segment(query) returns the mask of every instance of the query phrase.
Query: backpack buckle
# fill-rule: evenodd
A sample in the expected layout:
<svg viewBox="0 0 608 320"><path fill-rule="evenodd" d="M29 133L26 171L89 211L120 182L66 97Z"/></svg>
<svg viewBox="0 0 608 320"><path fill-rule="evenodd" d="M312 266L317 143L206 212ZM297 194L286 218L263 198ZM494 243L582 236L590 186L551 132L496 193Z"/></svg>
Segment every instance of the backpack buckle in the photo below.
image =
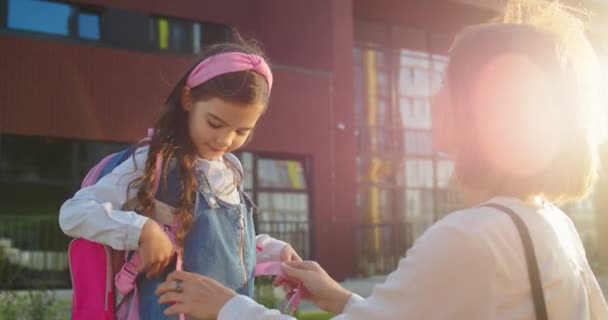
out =
<svg viewBox="0 0 608 320"><path fill-rule="evenodd" d="M115 286L118 291L123 295L127 295L134 289L135 285L135 281L137 277L138 273L137 268L140 264L140 260L136 251L129 261L124 264L120 271L116 274L115 281Z"/></svg>

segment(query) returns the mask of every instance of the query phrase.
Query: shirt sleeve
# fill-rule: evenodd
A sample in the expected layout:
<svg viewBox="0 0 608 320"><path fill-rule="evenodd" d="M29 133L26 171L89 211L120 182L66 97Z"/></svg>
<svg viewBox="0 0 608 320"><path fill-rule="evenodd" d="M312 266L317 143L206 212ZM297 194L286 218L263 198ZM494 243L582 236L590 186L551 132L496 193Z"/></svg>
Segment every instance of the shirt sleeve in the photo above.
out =
<svg viewBox="0 0 608 320"><path fill-rule="evenodd" d="M269 309L259 304L247 296L237 295L227 302L220 311L217 320L224 320L246 319L257 320L297 320L290 316L281 314L278 310Z"/></svg>
<svg viewBox="0 0 608 320"><path fill-rule="evenodd" d="M119 165L110 173L101 178L96 184L79 190L74 196L62 205L59 216L59 224L63 232L68 236L83 238L110 246L117 250L133 250L137 249L142 228L148 218L133 211L125 211L121 209L127 201L127 191L130 183L134 180L143 176L148 152L148 147L136 149L134 162L131 157ZM130 198L137 194L137 189L130 189Z"/></svg>
<svg viewBox="0 0 608 320"><path fill-rule="evenodd" d="M370 319L459 319L479 320L494 318L493 293L493 259L489 253L474 237L455 226L440 222L426 232L414 245L405 258L401 259L398 268L388 276L384 283L376 286L367 299L350 303L343 309L343 314L336 317L337 320Z"/></svg>
<svg viewBox="0 0 608 320"><path fill-rule="evenodd" d="M440 222L428 230L400 262L398 268L388 276L386 282L375 287L370 297L366 299L353 295L345 307L342 314L335 317L336 320L371 319L457 319L482 320L494 318L493 293L493 260L488 251L473 236L450 224ZM256 320L283 320L292 318L280 315L277 310L269 310L248 298L240 296L233 299L223 307L219 320L228 320L246 318Z"/></svg>

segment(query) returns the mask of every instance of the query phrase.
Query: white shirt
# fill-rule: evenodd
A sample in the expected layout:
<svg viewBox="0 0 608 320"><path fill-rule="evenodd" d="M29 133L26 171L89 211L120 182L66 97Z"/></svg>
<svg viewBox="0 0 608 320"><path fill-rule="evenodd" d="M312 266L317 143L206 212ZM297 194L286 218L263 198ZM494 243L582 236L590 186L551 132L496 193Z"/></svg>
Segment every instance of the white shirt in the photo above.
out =
<svg viewBox="0 0 608 320"><path fill-rule="evenodd" d="M242 173L239 177L230 166L226 164L223 158L216 160L208 160L200 158L197 161L197 166L199 166L206 176L212 191L217 197L223 201L232 205L240 204L241 200L237 182L242 176Z"/></svg>
<svg viewBox="0 0 608 320"><path fill-rule="evenodd" d="M375 287L370 297L364 300L354 294L341 314L333 318L338 320L365 319L421 319L514 320L535 319L533 303L523 247L517 229L508 215L488 207L475 207L450 214L428 229L401 260L397 269L387 277L386 282ZM608 309L602 293L586 259L584 250L572 221L556 207L550 205L540 208L535 208L512 198L494 198L491 202L508 206L521 216L528 228L532 238L539 265L549 319L556 320L593 320L608 319ZM247 319L256 320L293 319L274 310L268 310L247 297L237 296L229 301L220 312L218 320Z"/></svg>
<svg viewBox="0 0 608 320"><path fill-rule="evenodd" d="M116 250L137 250L140 235L144 224L149 218L132 211L125 211L121 209L127 201L127 190L130 183L135 179L143 176L148 153L148 147L142 147L135 151L135 164L131 157L119 165L110 173L103 177L94 185L79 190L74 196L62 205L59 216L59 225L66 235L76 238L83 238L110 246ZM281 249L287 244L266 235L257 235L255 244L263 250L257 250L257 262L278 261ZM132 189L129 195L129 200L137 194L137 189Z"/></svg>

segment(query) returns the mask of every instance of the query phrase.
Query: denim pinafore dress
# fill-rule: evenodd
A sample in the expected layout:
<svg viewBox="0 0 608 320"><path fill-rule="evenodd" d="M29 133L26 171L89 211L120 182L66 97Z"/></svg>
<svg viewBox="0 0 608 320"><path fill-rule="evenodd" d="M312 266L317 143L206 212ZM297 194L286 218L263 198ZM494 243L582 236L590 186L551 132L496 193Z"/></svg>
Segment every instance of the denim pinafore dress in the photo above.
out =
<svg viewBox="0 0 608 320"><path fill-rule="evenodd" d="M198 165L196 170L197 192L191 228L184 241L183 270L200 274L211 278L243 295L253 296L254 272L256 255L253 213L255 205L239 186L240 204L233 205L223 201L215 195L203 170ZM140 319L155 320L177 319L177 316L169 317L162 313L169 305L159 305L155 291L160 283L164 281L169 273L175 270L174 262L159 276L148 279L142 273L137 281ZM179 198L179 188L168 188L168 190L158 193L156 199L176 208ZM171 166L167 175L167 186L179 186L180 178L176 166Z"/></svg>

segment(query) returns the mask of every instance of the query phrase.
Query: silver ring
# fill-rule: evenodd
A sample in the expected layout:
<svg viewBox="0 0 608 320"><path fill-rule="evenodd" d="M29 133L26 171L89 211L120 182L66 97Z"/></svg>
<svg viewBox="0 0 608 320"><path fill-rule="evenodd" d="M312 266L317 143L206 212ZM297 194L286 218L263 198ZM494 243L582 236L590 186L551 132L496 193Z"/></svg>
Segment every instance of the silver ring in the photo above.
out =
<svg viewBox="0 0 608 320"><path fill-rule="evenodd" d="M178 293L182 293L183 289L182 291L182 281L178 280L176 282L175 288L175 292Z"/></svg>

